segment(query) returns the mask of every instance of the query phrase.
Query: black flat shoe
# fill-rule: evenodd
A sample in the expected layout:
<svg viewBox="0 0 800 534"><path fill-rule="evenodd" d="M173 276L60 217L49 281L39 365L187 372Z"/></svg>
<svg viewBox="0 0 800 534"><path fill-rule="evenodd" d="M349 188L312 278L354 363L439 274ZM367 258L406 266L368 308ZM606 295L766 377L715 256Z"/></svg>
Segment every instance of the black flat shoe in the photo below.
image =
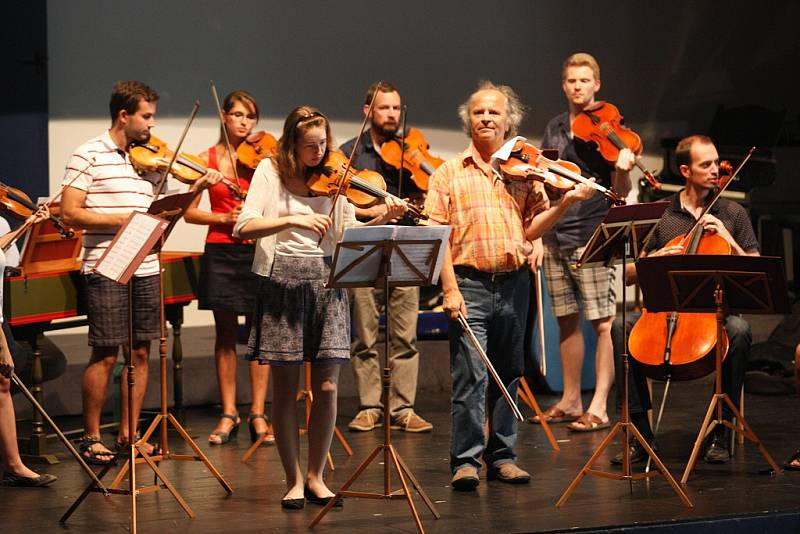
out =
<svg viewBox="0 0 800 534"><path fill-rule="evenodd" d="M320 497L313 493L308 486L304 486L304 495L306 500L310 503L323 506L327 505L331 499L332 499L336 496ZM339 498L334 502L333 507L343 507L343 498Z"/></svg>
<svg viewBox="0 0 800 534"><path fill-rule="evenodd" d="M4 471L1 485L7 487L44 487L56 481L57 477L54 475L44 473L34 477L27 477L15 475Z"/></svg>
<svg viewBox="0 0 800 534"><path fill-rule="evenodd" d="M299 510L304 508L306 499L304 498L285 498L281 500L281 508L288 510Z"/></svg>

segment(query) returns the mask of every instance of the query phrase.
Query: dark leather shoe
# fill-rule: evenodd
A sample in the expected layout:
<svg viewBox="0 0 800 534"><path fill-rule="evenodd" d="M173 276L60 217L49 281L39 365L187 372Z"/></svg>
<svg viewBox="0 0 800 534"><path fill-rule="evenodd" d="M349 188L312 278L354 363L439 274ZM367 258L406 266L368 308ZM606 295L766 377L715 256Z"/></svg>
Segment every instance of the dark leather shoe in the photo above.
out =
<svg viewBox="0 0 800 534"><path fill-rule="evenodd" d="M712 435L706 440L706 444L703 459L707 463L716 464L727 463L730 459L730 453L728 444L729 440L728 432L723 429L723 431L717 431L716 428Z"/></svg>
<svg viewBox="0 0 800 534"><path fill-rule="evenodd" d="M643 446L634 438L629 441L629 455L631 464L643 463L647 461L648 457L647 453ZM613 465L622 465L623 461L623 456L622 451L612 458L611 463ZM657 452L658 448L655 443L649 444L654 451Z"/></svg>
<svg viewBox="0 0 800 534"><path fill-rule="evenodd" d="M477 469L472 466L463 466L456 471L451 480L451 487L457 491L474 491L479 484L479 479Z"/></svg>
<svg viewBox="0 0 800 534"><path fill-rule="evenodd" d="M304 486L304 495L306 500L310 503L319 505L323 506L327 505L329 501L336 496L320 497L315 494L308 486ZM342 498L337 498L332 507L343 507L343 502Z"/></svg>
<svg viewBox="0 0 800 534"><path fill-rule="evenodd" d="M530 482L531 476L529 473L522 469L514 463L504 463L495 468L491 467L487 470L487 480L498 480L498 481L510 484L525 484Z"/></svg>

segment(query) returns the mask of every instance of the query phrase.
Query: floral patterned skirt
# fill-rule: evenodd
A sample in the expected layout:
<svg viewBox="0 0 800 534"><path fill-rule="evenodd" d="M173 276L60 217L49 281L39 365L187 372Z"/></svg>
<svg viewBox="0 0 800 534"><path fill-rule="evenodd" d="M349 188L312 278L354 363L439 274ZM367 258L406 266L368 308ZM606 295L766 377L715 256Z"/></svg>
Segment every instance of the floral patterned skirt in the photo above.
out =
<svg viewBox="0 0 800 534"><path fill-rule="evenodd" d="M317 362L343 363L350 360L350 326L348 298L345 289L323 287L330 273L330 258L314 257L297 257L276 255L270 276L261 281L248 344L248 359L271 365L300 364L304 361Z"/></svg>

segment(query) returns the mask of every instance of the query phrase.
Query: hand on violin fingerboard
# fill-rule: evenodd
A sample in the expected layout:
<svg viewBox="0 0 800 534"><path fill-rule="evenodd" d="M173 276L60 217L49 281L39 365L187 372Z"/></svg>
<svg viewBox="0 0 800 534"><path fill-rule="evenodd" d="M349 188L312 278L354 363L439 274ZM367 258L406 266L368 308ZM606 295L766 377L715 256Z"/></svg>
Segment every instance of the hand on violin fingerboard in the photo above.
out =
<svg viewBox="0 0 800 534"><path fill-rule="evenodd" d="M635 165L636 160L636 156L633 151L628 148L622 148L619 152L615 165L615 170L625 172L630 172Z"/></svg>

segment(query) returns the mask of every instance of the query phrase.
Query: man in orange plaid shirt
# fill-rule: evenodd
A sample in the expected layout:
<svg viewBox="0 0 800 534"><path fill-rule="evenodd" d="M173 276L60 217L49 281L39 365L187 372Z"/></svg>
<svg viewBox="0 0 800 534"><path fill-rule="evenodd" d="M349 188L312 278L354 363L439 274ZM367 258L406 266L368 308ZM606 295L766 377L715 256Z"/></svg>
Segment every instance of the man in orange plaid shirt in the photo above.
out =
<svg viewBox="0 0 800 534"><path fill-rule="evenodd" d="M464 314L508 390L515 397L519 379L523 371L523 342L530 290L526 262L534 240L555 223L568 206L590 197L595 191L587 185L580 185L566 194L558 206L551 207L540 182L506 180L498 170L499 161L506 159L516 138L512 139L523 117L523 108L515 92L509 87L483 81L459 111L464 127L472 142L464 152L440 166L431 178L425 207L432 223L452 225L450 243L441 272L445 311L451 320L449 327L452 381L452 426L450 458L453 490L472 491L479 484L478 472L482 458L488 467L488 479L517 484L529 482L531 475L516 465L515 445L517 426L512 412L494 382L488 381L486 369L456 320L459 313ZM484 427L488 414L489 440L484 444Z"/></svg>

